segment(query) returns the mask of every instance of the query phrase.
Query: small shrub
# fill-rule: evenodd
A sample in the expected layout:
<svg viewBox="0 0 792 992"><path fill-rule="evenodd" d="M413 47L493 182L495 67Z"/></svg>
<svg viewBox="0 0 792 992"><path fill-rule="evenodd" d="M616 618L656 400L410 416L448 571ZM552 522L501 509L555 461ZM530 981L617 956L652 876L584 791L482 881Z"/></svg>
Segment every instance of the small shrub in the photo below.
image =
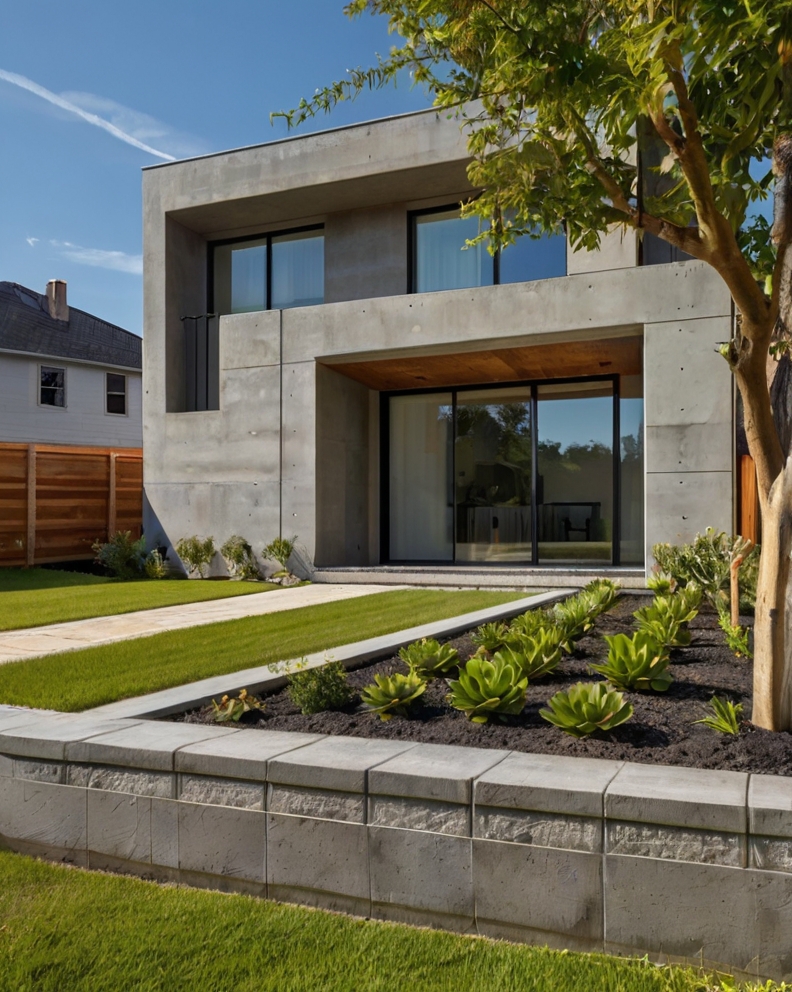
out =
<svg viewBox="0 0 792 992"><path fill-rule="evenodd" d="M447 644L440 645L436 639L423 639L399 650L399 656L408 666L412 672L416 673L424 680L446 674L453 669L459 666L460 661L458 653L451 645Z"/></svg>
<svg viewBox="0 0 792 992"><path fill-rule="evenodd" d="M589 735L596 731L608 731L628 720L633 715L633 707L624 701L623 693L610 689L603 681L595 683L578 683L555 694L547 703L548 709L540 710L540 716L560 729L578 738Z"/></svg>
<svg viewBox="0 0 792 992"><path fill-rule="evenodd" d="M348 682L348 673L340 661L330 661L316 668L297 671L289 675L287 692L291 700L300 710L305 715L330 710L341 710L351 702L353 694Z"/></svg>
<svg viewBox="0 0 792 992"><path fill-rule="evenodd" d="M448 698L451 706L464 712L473 723L485 723L494 715L502 721L506 716L519 714L524 707L528 681L521 673L519 667L497 653L491 661L484 658L474 657L469 660L457 680L449 682L450 692Z"/></svg>
<svg viewBox="0 0 792 992"><path fill-rule="evenodd" d="M556 629L540 629L532 636L522 636L518 642L511 642L494 655L493 659L500 657L517 667L523 676L530 680L535 680L553 672L560 662L562 654L560 639L562 634Z"/></svg>
<svg viewBox="0 0 792 992"><path fill-rule="evenodd" d="M734 703L724 698L714 696L709 704L712 713L704 718L693 723L703 724L720 733L734 735L738 735L740 731L740 719L743 709L743 705Z"/></svg>
<svg viewBox="0 0 792 992"><path fill-rule="evenodd" d="M212 699L213 716L216 723L239 722L243 715L254 710L263 711L266 705L256 696L248 693L246 689L242 689L237 697L232 697L224 694L219 703Z"/></svg>
<svg viewBox="0 0 792 992"><path fill-rule="evenodd" d="M146 557L144 561L144 572L147 578L160 580L167 578L169 572L168 567L164 559L158 549L153 549Z"/></svg>
<svg viewBox="0 0 792 992"><path fill-rule="evenodd" d="M373 712L378 713L382 721L390 720L393 715L407 716L411 705L426 691L426 682L413 672L406 675L397 673L391 676L374 675L374 683L364 688L361 693L361 699L364 705Z"/></svg>
<svg viewBox="0 0 792 992"><path fill-rule="evenodd" d="M201 578L205 578L206 571L216 552L213 536L202 540L196 536L181 538L177 543L175 549L179 557L187 568L189 574L197 573Z"/></svg>
<svg viewBox="0 0 792 992"><path fill-rule="evenodd" d="M114 577L126 580L140 578L145 572L146 553L144 536L133 541L130 531L117 531L106 543L96 542L91 546L96 555L96 562L104 566Z"/></svg>
<svg viewBox="0 0 792 992"><path fill-rule="evenodd" d="M658 544L653 547L652 552L660 568L683 586L693 582L698 584L715 608L726 604L728 597L724 587L730 584L730 564L739 556L745 556L739 572L744 591L749 597L752 591L755 604L755 577L758 569L759 547L751 547L750 542L740 536L729 537L723 532L717 532L712 528L707 528L706 533L697 535L692 544L682 545Z"/></svg>
<svg viewBox="0 0 792 992"><path fill-rule="evenodd" d="M262 553L264 558L279 563L282 569L286 570L288 560L293 552L296 539L296 535L290 539L278 537L265 546Z"/></svg>
<svg viewBox="0 0 792 992"><path fill-rule="evenodd" d="M730 615L725 609L719 610L719 625L724 633L727 645L737 658L744 657L750 659L753 657L749 645L749 633L747 629L737 625L732 625Z"/></svg>
<svg viewBox="0 0 792 992"><path fill-rule="evenodd" d="M601 674L615 687L622 690L631 689L638 691L666 691L673 680L668 670L669 660L666 648L644 632L640 631L629 637L623 633L604 637L609 647L607 663L590 666L592 670Z"/></svg>
<svg viewBox="0 0 792 992"><path fill-rule="evenodd" d="M510 628L505 624L501 622L487 623L480 626L471 636L472 641L480 648L491 654L495 653L508 642L510 634Z"/></svg>
<svg viewBox="0 0 792 992"><path fill-rule="evenodd" d="M234 577L244 580L255 580L260 578L260 572L251 546L241 535L233 535L222 545L220 552L225 561L229 571Z"/></svg>

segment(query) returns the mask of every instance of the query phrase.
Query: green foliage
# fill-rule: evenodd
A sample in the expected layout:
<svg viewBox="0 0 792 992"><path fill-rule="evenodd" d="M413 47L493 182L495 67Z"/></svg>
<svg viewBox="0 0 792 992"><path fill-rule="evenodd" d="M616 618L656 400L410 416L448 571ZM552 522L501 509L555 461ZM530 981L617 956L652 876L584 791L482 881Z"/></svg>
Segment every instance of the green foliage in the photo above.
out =
<svg viewBox="0 0 792 992"><path fill-rule="evenodd" d="M651 575L647 580L647 588L661 595L669 594L675 591L676 587L676 580L659 569Z"/></svg>
<svg viewBox="0 0 792 992"><path fill-rule="evenodd" d="M712 528L707 528L706 533L697 535L692 544L682 545L657 544L653 547L652 552L660 568L682 586L694 583L701 587L704 594L716 608L725 604L728 598L725 588L730 585L730 566L738 556L744 556L739 575L752 575L757 567L760 553L758 546L751 549L751 543L742 537L729 537L723 532L717 532ZM753 586L755 602L755 580Z"/></svg>
<svg viewBox="0 0 792 992"><path fill-rule="evenodd" d="M521 673L519 667L505 657L503 652L495 655L491 661L478 657L471 658L459 675L458 680L449 682L450 693L448 698L451 706L464 712L473 723L486 723L493 715L502 720L509 715L519 714L524 707L528 681Z"/></svg>
<svg viewBox="0 0 792 992"><path fill-rule="evenodd" d="M96 562L104 566L114 577L126 580L138 578L145 573L146 554L144 536L133 541L130 531L117 531L106 543L96 542L91 546L96 555Z"/></svg>
<svg viewBox="0 0 792 992"><path fill-rule="evenodd" d="M175 549L179 557L185 565L189 574L197 573L200 578L205 578L206 571L216 552L213 536L202 540L196 536L181 538L177 543Z"/></svg>
<svg viewBox="0 0 792 992"><path fill-rule="evenodd" d="M458 653L450 644L440 645L436 639L423 639L400 649L399 656L408 666L410 670L424 679L428 679L446 674L459 665L460 661Z"/></svg>
<svg viewBox="0 0 792 992"><path fill-rule="evenodd" d="M685 627L699 612L688 604L701 596L698 587L692 585L676 594L662 595L656 596L651 606L641 608L633 613L638 630L647 634L659 644L668 647L681 647L690 645L691 635Z"/></svg>
<svg viewBox="0 0 792 992"><path fill-rule="evenodd" d="M265 546L262 553L264 558L269 560L278 562L284 570L286 569L288 560L293 552L295 543L297 539L296 535L291 538L286 538L278 537Z"/></svg>
<svg viewBox="0 0 792 992"><path fill-rule="evenodd" d="M378 713L382 721L390 720L393 715L407 716L411 705L426 691L426 682L414 671L406 675L398 673L391 676L374 675L374 684L366 686L361 692L361 699L364 705L372 711Z"/></svg>
<svg viewBox="0 0 792 992"><path fill-rule="evenodd" d="M533 637L540 631L555 628L555 619L552 613L545 609L532 609L514 618L511 623L509 630L514 634Z"/></svg>
<svg viewBox="0 0 792 992"><path fill-rule="evenodd" d="M633 715L633 707L624 701L623 693L610 689L603 681L595 683L578 683L555 694L547 703L548 709L540 709L540 716L567 733L579 738L597 731L608 731L628 720Z"/></svg>
<svg viewBox="0 0 792 992"><path fill-rule="evenodd" d="M287 691L290 699L304 715L325 711L342 709L351 702L353 694L348 682L348 673L340 661L329 661L316 668L299 670L289 674Z"/></svg>
<svg viewBox="0 0 792 992"><path fill-rule="evenodd" d="M712 713L704 718L693 722L703 724L720 733L734 735L738 735L740 730L740 719L743 709L743 704L735 704L729 700L714 695L709 704Z"/></svg>
<svg viewBox="0 0 792 992"><path fill-rule="evenodd" d="M720 609L718 614L719 618L719 624L725 636L726 642L728 647L738 658L743 657L750 659L753 657L749 644L749 633L747 629L737 625L732 625L729 612L724 609Z"/></svg>
<svg viewBox="0 0 792 992"><path fill-rule="evenodd" d="M233 535L222 545L220 552L225 561L229 571L234 576L243 580L255 580L260 578L260 572L251 546L241 535Z"/></svg>
<svg viewBox="0 0 792 992"><path fill-rule="evenodd" d="M168 577L169 572L168 567L163 557L157 549L154 549L146 555L144 562L144 573L147 578L152 579L164 579Z"/></svg>
<svg viewBox="0 0 792 992"><path fill-rule="evenodd" d="M638 691L666 691L673 680L668 670L669 660L665 647L643 631L638 631L631 638L624 634L604 636L609 648L607 662L599 665L591 665L591 669L601 674L615 687L622 690L631 689Z"/></svg>
<svg viewBox="0 0 792 992"><path fill-rule="evenodd" d="M510 637L510 630L509 626L502 622L496 622L482 624L471 636L472 642L491 654L496 652L508 642Z"/></svg>
<svg viewBox="0 0 792 992"><path fill-rule="evenodd" d="M214 720L218 723L233 722L239 722L244 714L254 711L263 711L266 705L255 695L249 694L244 687L236 698L225 694L219 703L213 699L212 703Z"/></svg>
<svg viewBox="0 0 792 992"><path fill-rule="evenodd" d="M618 597L621 586L617 583L605 578L594 579L584 587L580 594L588 606L592 619L610 609Z"/></svg>
<svg viewBox="0 0 792 992"><path fill-rule="evenodd" d="M572 654L575 642L587 633L593 625L592 605L583 594L581 593L554 605L553 614L555 622L561 632L561 642L565 651Z"/></svg>
<svg viewBox="0 0 792 992"><path fill-rule="evenodd" d="M540 629L532 636L523 635L518 640L502 648L493 656L493 660L500 658L517 667L521 674L531 681L553 672L560 662L562 653L560 641L560 632L555 629Z"/></svg>

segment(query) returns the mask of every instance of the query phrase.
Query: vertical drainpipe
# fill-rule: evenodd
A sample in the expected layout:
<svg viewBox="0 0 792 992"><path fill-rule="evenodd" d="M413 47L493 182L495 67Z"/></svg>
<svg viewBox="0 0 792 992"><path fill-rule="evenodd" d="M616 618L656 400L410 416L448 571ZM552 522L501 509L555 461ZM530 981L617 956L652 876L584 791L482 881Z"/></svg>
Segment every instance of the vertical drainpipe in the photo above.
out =
<svg viewBox="0 0 792 992"><path fill-rule="evenodd" d="M283 485L283 447L284 443L283 432L283 377L284 373L283 366L283 310L279 309L279 316L279 487L278 491L279 499L279 522L278 535L281 539L283 535L282 519L283 507L282 489Z"/></svg>

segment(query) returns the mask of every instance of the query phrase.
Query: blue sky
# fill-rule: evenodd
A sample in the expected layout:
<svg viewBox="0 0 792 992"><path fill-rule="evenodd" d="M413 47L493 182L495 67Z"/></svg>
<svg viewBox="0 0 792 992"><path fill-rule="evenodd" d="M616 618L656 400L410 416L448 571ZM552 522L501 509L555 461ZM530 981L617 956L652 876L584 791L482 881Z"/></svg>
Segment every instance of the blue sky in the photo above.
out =
<svg viewBox="0 0 792 992"><path fill-rule="evenodd" d="M4 5L0 53L0 278L43 291L48 278L66 278L70 303L138 333L142 332L141 223L141 168L162 160L24 87L40 88L85 114L98 116L145 145L169 155L184 157L273 140L287 133L283 122L269 123L270 111L289 108L354 65L369 65L375 52L387 53L392 42L385 20L368 16L351 22L342 14L344 0L137 0L133 5L94 0L28 0ZM423 91L405 86L367 95L300 129L305 132L427 107Z"/></svg>

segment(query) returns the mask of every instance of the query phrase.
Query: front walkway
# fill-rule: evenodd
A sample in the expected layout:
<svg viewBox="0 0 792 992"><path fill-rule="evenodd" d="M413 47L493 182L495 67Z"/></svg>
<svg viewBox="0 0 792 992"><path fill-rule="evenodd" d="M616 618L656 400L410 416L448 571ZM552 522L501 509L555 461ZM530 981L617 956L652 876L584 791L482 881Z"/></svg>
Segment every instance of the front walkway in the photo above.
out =
<svg viewBox="0 0 792 992"><path fill-rule="evenodd" d="M394 586L367 584L314 584L244 596L164 607L119 615L100 617L0 633L0 664L153 635L158 633L343 600L393 590Z"/></svg>

